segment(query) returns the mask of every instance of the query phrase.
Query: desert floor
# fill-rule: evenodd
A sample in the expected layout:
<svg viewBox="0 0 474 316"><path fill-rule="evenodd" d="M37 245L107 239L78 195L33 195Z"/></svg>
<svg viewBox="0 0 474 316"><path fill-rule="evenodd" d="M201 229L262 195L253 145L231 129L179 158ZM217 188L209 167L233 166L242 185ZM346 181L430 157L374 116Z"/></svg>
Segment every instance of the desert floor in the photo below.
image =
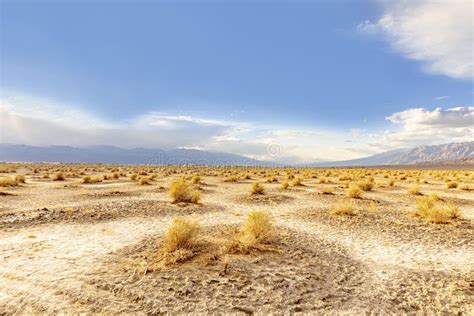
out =
<svg viewBox="0 0 474 316"><path fill-rule="evenodd" d="M330 215L329 211L335 205L346 200L346 187L335 177L328 176L331 183L318 183L318 178L303 178L303 186L290 186L286 191L280 188L284 173L277 176L279 183L265 183L265 178L252 174L252 179L226 183L223 176L202 176L200 204L171 204L167 190L172 180L181 174L160 175L148 185L139 185L125 176L95 184L83 184L80 177L69 177L64 181L53 181L26 170L26 183L16 187L4 188L0 197L0 314L45 313L200 313L319 313L356 314L369 312L382 313L411 313L415 312L461 314L474 314L474 242L473 238L474 190L447 189L444 180L431 178L419 186L424 195L435 193L445 201L451 201L460 208L463 217L448 224L432 224L411 215L417 197L406 194L412 180L396 181L394 188L386 185L387 179L375 174L375 189L354 200L358 209L356 216ZM224 273L222 258L198 258L160 269L150 269L164 233L175 215L191 216L200 222L207 238L218 238L235 229L245 220L248 212L255 209L269 211L279 237L271 250L225 256L228 266ZM261 196L250 196L251 183L261 181L267 193ZM330 195L320 191L327 186L334 190ZM376 209L369 207L375 201Z"/></svg>

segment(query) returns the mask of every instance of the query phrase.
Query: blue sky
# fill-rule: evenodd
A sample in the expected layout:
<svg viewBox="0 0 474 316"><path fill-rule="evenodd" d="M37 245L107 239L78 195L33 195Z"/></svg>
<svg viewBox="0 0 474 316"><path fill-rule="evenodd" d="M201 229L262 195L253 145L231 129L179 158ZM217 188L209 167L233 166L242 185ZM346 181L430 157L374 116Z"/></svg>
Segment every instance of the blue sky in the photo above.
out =
<svg viewBox="0 0 474 316"><path fill-rule="evenodd" d="M400 146L470 140L474 123L454 127L463 131L447 131L450 136L428 135L422 139L400 134L410 128L407 122L386 118L415 109L423 109L421 118L431 115L440 120L454 114L468 122L473 118L472 45L472 5L468 2L434 3L426 1L403 1L398 4L376 1L95 1L19 1L3 0L1 4L1 92L4 126L15 121L15 133L2 130L0 141L45 144L93 145L102 142L123 147L184 147L224 151L265 159L300 161L354 158ZM36 119L49 124L52 132L57 131L59 122L78 119L97 133L84 135L80 125L63 139L39 138L27 124L20 125L19 119ZM145 143L139 133L125 144L111 130L143 129L157 137ZM271 143L278 145L280 157L268 156L268 147ZM383 137L394 133L397 139L387 144ZM109 136L97 137L104 128L109 130ZM417 122L416 129L432 123Z"/></svg>

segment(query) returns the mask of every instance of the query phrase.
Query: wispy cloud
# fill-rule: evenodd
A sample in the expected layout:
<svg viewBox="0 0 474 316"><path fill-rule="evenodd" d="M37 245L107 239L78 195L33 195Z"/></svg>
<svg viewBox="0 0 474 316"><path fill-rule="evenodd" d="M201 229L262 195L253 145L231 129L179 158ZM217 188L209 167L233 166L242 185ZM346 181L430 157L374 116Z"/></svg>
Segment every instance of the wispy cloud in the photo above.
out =
<svg viewBox="0 0 474 316"><path fill-rule="evenodd" d="M371 21L367 20L357 26L360 31L370 34L381 35L388 40L393 48L408 58L421 61L425 70L430 73L446 75L453 78L470 80L474 77L473 46L473 3L469 1L442 1L420 0L403 0L405 1L382 2L384 13L377 21Z"/></svg>
<svg viewBox="0 0 474 316"><path fill-rule="evenodd" d="M450 98L450 96L437 96L439 97L434 97L436 98L432 99L436 101L443 100Z"/></svg>

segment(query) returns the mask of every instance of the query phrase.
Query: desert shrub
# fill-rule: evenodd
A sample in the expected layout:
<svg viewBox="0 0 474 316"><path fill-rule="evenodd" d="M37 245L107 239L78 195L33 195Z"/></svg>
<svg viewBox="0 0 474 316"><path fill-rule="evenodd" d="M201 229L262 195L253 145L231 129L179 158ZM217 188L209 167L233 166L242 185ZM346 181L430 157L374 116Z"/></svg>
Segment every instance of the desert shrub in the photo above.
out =
<svg viewBox="0 0 474 316"><path fill-rule="evenodd" d="M286 190L287 188L288 190L289 185L288 181L284 180L281 184L281 188Z"/></svg>
<svg viewBox="0 0 474 316"><path fill-rule="evenodd" d="M46 179L50 177L49 173L48 172L44 172L42 178Z"/></svg>
<svg viewBox="0 0 474 316"><path fill-rule="evenodd" d="M411 195L422 195L421 191L420 193L420 189L419 185L415 184L411 186L410 186L408 190L408 194Z"/></svg>
<svg viewBox="0 0 474 316"><path fill-rule="evenodd" d="M82 183L87 184L91 183L92 177L90 176L84 176L81 181Z"/></svg>
<svg viewBox="0 0 474 316"><path fill-rule="evenodd" d="M201 195L199 191L192 190L189 184L184 179L180 179L172 182L170 188L169 193L172 199L172 203L177 203L181 202L190 203L199 203L200 199L201 199Z"/></svg>
<svg viewBox="0 0 474 316"><path fill-rule="evenodd" d="M354 184L350 184L348 189L346 193L346 196L350 198L361 198L362 194L362 191L358 185Z"/></svg>
<svg viewBox="0 0 474 316"><path fill-rule="evenodd" d="M112 178L115 179L119 179L120 177L120 173L116 172L115 171L112 175Z"/></svg>
<svg viewBox="0 0 474 316"><path fill-rule="evenodd" d="M391 179L392 180L389 180L388 184L391 188L392 187L395 185L395 180Z"/></svg>
<svg viewBox="0 0 474 316"><path fill-rule="evenodd" d="M326 186L322 188L321 189L321 193L324 194L333 194L334 189L332 188L334 187Z"/></svg>
<svg viewBox="0 0 474 316"><path fill-rule="evenodd" d="M251 175L248 173L246 173L243 177L243 179L247 179L247 180L251 179Z"/></svg>
<svg viewBox="0 0 474 316"><path fill-rule="evenodd" d="M17 174L14 179L17 183L25 183L26 180L24 175L20 174Z"/></svg>
<svg viewBox="0 0 474 316"><path fill-rule="evenodd" d="M64 173L62 172L58 172L56 173L52 176L52 180L55 181L64 181L65 179Z"/></svg>
<svg viewBox="0 0 474 316"><path fill-rule="evenodd" d="M239 180L238 176L234 175L230 175L232 176L227 176L224 180L224 182L238 182L238 178Z"/></svg>
<svg viewBox="0 0 474 316"><path fill-rule="evenodd" d="M18 186L18 182L13 178L5 177L1 178L0 179L0 187L9 187Z"/></svg>
<svg viewBox="0 0 474 316"><path fill-rule="evenodd" d="M370 180L365 181L361 181L357 182L357 184L361 190L366 191L370 191L372 190L374 186L374 182L369 179Z"/></svg>
<svg viewBox="0 0 474 316"><path fill-rule="evenodd" d="M167 252L173 252L177 250L184 249L193 249L196 245L198 241L198 237L200 230L200 226L198 222L182 217L175 217L172 223L165 234L164 243L164 247Z"/></svg>
<svg viewBox="0 0 474 316"><path fill-rule="evenodd" d="M278 179L274 176L268 176L266 180L267 183L271 183L278 182Z"/></svg>
<svg viewBox="0 0 474 316"><path fill-rule="evenodd" d="M271 222L269 214L264 211L254 210L249 213L247 218L240 230L239 234L234 242L232 242L229 248L229 252L242 252L246 253L254 249L261 249L263 245L272 243L275 240L276 232Z"/></svg>
<svg viewBox="0 0 474 316"><path fill-rule="evenodd" d="M292 181L292 186L303 186L302 179L299 177L294 177Z"/></svg>
<svg viewBox="0 0 474 316"><path fill-rule="evenodd" d="M458 187L458 183L454 181L450 181L446 183L447 188L449 189L453 189Z"/></svg>
<svg viewBox="0 0 474 316"><path fill-rule="evenodd" d="M194 184L200 184L201 182L201 178L200 176L196 174L197 175L195 175L191 178L191 182Z"/></svg>
<svg viewBox="0 0 474 316"><path fill-rule="evenodd" d="M257 182L254 182L252 185L251 191L251 195L260 195L265 194L265 191L264 186Z"/></svg>
<svg viewBox="0 0 474 316"><path fill-rule="evenodd" d="M318 182L321 184L328 183L328 179L325 177L320 177Z"/></svg>
<svg viewBox="0 0 474 316"><path fill-rule="evenodd" d="M145 176L143 176L139 178L138 183L140 185L149 185L150 183L150 178Z"/></svg>
<svg viewBox="0 0 474 316"><path fill-rule="evenodd" d="M377 204L373 199L370 203L369 207L369 211L372 212L376 212L378 209Z"/></svg>
<svg viewBox="0 0 474 316"><path fill-rule="evenodd" d="M471 186L467 184L463 184L465 185L461 185L460 188L461 190L468 191L472 190Z"/></svg>
<svg viewBox="0 0 474 316"><path fill-rule="evenodd" d="M130 175L129 179L133 181L136 181L138 177L138 174L136 173L134 173Z"/></svg>
<svg viewBox="0 0 474 316"><path fill-rule="evenodd" d="M341 215L352 216L356 215L356 207L354 203L352 202L343 202L333 207L330 212L331 215Z"/></svg>
<svg viewBox="0 0 474 316"><path fill-rule="evenodd" d="M430 197L419 197L416 202L416 207L414 215L422 218L426 220L431 223L437 223L439 224L444 223L448 223L452 220L460 217L460 211L458 207L451 203L445 203L443 204L439 202L434 200Z"/></svg>
<svg viewBox="0 0 474 316"><path fill-rule="evenodd" d="M99 176L89 176L87 175L82 178L81 182L85 184L93 184L98 183L103 181L103 178Z"/></svg>

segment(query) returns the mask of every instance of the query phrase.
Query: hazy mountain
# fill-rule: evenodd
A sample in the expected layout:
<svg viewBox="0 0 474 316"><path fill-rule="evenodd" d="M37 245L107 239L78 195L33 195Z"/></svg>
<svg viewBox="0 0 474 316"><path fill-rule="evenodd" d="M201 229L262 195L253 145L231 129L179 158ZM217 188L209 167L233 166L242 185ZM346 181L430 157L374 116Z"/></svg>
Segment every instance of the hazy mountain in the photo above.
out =
<svg viewBox="0 0 474 316"><path fill-rule="evenodd" d="M97 146L82 148L62 146L38 147L34 146L5 144L0 144L0 161L29 162L97 163L132 164L162 164L166 165L175 164L218 165L216 166L234 165L253 166L251 165L267 166L271 163L254 160L246 157L225 153L211 152L189 149L181 149L169 150L137 148L133 149L124 149L111 146Z"/></svg>
<svg viewBox="0 0 474 316"><path fill-rule="evenodd" d="M31 162L94 163L135 164L162 164L166 165L177 164L182 165L186 164L222 166L231 165L254 166L277 166L281 164L259 161L233 154L186 149L167 150L138 148L132 149L124 149L111 146L96 146L84 148L61 146L40 147L23 145L0 144L0 161ZM402 165L451 162L461 161L465 162L474 160L474 142L464 142L430 146L421 146L409 149L398 149L358 159L332 162L319 162L304 166L315 167L360 166L389 165Z"/></svg>
<svg viewBox="0 0 474 316"><path fill-rule="evenodd" d="M311 165L313 166L356 166L391 165L403 165L420 164L444 162L468 161L474 158L474 142L465 142L461 143L452 143L440 145L425 146L421 146L413 148L401 149L393 150L363 158L351 160L333 162L317 163Z"/></svg>

